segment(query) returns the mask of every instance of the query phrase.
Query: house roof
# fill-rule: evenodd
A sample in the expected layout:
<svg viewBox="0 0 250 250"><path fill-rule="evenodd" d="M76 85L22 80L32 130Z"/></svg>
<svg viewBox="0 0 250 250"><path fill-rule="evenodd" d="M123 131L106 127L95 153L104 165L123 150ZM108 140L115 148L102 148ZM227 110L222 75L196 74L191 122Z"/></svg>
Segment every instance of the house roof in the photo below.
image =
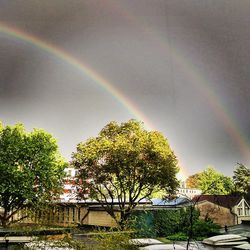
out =
<svg viewBox="0 0 250 250"><path fill-rule="evenodd" d="M192 201L196 202L197 203L204 201L208 201L215 204L228 208L231 208L235 206L241 201L242 197L241 195L235 194L236 195L232 194L234 195L205 195L195 196Z"/></svg>
<svg viewBox="0 0 250 250"><path fill-rule="evenodd" d="M101 205L101 203L96 200L91 199L81 200L74 199L70 200L66 200L68 201L60 200L55 200L54 203L63 204L75 204L92 205ZM145 198L139 201L135 201L140 205L150 205L153 203L150 200ZM119 205L119 201L118 199L114 199L113 202L111 199L107 199L107 202L103 202L103 204L108 204ZM128 204L128 201L124 203L127 204Z"/></svg>
<svg viewBox="0 0 250 250"><path fill-rule="evenodd" d="M188 202L188 199L184 197L178 197L176 198L171 200L156 198L151 199L151 200L153 204L153 206L176 206L181 205Z"/></svg>

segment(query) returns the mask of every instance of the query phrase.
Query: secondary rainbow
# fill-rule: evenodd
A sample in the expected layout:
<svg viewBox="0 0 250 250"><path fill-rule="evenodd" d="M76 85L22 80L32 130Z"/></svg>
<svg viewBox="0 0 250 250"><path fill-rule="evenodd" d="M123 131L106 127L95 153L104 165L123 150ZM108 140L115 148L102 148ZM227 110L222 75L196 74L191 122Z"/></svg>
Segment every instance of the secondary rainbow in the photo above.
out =
<svg viewBox="0 0 250 250"><path fill-rule="evenodd" d="M167 51L171 51L171 58L177 66L177 68L181 69L191 81L190 81L193 85L201 94L205 98L207 102L223 125L228 134L233 138L246 161L246 164L250 164L250 146L249 142L247 138L241 130L236 118L231 114L227 108L223 103L220 98L213 89L211 85L204 75L200 73L198 67L191 64L185 55L186 54L171 43L171 47L169 41L164 41L163 39L159 39L153 30L147 24L147 26L142 22L140 22L139 18L135 18L126 7L126 6L111 0L109 0L111 4L108 6L116 9L114 10L119 13L119 16L122 16L134 26L139 30L145 34L149 34L148 39L153 39L158 42L158 47L163 54L167 47Z"/></svg>

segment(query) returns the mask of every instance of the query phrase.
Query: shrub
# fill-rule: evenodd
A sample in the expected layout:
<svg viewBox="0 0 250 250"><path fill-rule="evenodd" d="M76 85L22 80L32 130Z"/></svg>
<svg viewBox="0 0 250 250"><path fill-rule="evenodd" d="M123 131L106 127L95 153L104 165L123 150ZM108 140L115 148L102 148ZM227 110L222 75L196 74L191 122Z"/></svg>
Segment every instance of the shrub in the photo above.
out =
<svg viewBox="0 0 250 250"><path fill-rule="evenodd" d="M166 238L173 241L186 241L188 238L187 234L183 233L184 232L180 232L172 235L167 236Z"/></svg>
<svg viewBox="0 0 250 250"><path fill-rule="evenodd" d="M219 233L219 226L215 224L211 221L204 221L199 219L199 212L196 210L190 210L194 208L187 207L189 208L175 209L165 209L149 211L136 211L133 215L130 220L130 225L131 229L136 231L136 237L164 237L168 236L173 235L179 236L183 238L183 235L188 236L192 229L192 237L196 238L199 237L204 237L214 235ZM192 224L190 219L191 213L192 211Z"/></svg>
<svg viewBox="0 0 250 250"><path fill-rule="evenodd" d="M211 220L207 221L202 220L198 219L194 224L193 229L193 235L195 238L200 237L208 237L213 236L220 233L219 232L220 226L216 224L214 224Z"/></svg>
<svg viewBox="0 0 250 250"><path fill-rule="evenodd" d="M153 238L157 236L157 233L154 226L153 221L153 213L150 211L135 211L130 217L128 227L134 231L135 231L134 235L137 237L144 237Z"/></svg>
<svg viewBox="0 0 250 250"><path fill-rule="evenodd" d="M130 244L130 238L129 234L126 234L122 232L111 232L109 233L98 233L96 237L91 239L91 241L85 242L77 240L74 240L70 237L66 237L62 240L55 241L43 239L31 242L26 248L18 248L12 250L23 249L27 250L48 249L54 249L60 248L79 250L136 250L140 249L137 246Z"/></svg>
<svg viewBox="0 0 250 250"><path fill-rule="evenodd" d="M128 234L125 234L121 232L115 232L117 233L105 234L107 235L102 235L96 239L97 243L97 244L94 248L94 249L99 250L135 250L139 249L137 246L130 244L129 239L130 241L130 238Z"/></svg>
<svg viewBox="0 0 250 250"><path fill-rule="evenodd" d="M159 211L154 211L153 216L153 222L156 233L157 231L157 236L160 237L173 234L179 232L180 230L180 221L181 223L180 216L180 210L157 210Z"/></svg>

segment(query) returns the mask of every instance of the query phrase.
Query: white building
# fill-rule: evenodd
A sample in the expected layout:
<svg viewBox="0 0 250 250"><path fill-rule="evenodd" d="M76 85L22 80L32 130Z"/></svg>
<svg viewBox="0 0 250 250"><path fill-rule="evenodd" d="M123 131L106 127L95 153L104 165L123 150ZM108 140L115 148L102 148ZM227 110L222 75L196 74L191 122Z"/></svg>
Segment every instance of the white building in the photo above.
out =
<svg viewBox="0 0 250 250"><path fill-rule="evenodd" d="M178 190L177 194L182 197L185 197L191 199L196 196L198 196L202 194L202 191L200 189L194 188L188 188L187 189L186 184L184 180L183 182L181 182L180 188Z"/></svg>
<svg viewBox="0 0 250 250"><path fill-rule="evenodd" d="M199 189L191 188L179 188L178 191L179 196L186 197L191 199L195 196L201 195L202 193L203 192Z"/></svg>
<svg viewBox="0 0 250 250"><path fill-rule="evenodd" d="M77 192L75 184L75 178L77 174L77 170L71 167L67 167L69 168L65 168L66 176L64 184L64 191L62 195L60 195L60 200L63 202L71 201L75 201L76 199Z"/></svg>

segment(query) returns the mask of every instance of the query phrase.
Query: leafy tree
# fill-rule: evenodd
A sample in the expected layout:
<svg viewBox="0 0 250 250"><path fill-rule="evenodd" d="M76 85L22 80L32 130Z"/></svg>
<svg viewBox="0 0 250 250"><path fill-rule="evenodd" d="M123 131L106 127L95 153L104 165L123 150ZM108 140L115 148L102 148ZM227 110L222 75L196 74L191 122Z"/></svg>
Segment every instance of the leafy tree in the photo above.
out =
<svg viewBox="0 0 250 250"><path fill-rule="evenodd" d="M31 207L51 198L60 191L65 164L58 152L56 141L51 135L40 129L34 129L31 133L26 132L22 124L18 124L14 126L8 126L4 127L1 123L0 130L0 205L3 210L0 216L0 220L4 228L15 221L11 220L18 211L26 207Z"/></svg>
<svg viewBox="0 0 250 250"><path fill-rule="evenodd" d="M239 164L239 162L234 172L234 174L233 178L235 186L237 191L242 192L240 193L250 194L250 168L245 167L243 164Z"/></svg>
<svg viewBox="0 0 250 250"><path fill-rule="evenodd" d="M96 138L91 138L85 142L78 144L77 150L72 156L72 165L79 170L79 186L83 195L87 189L91 198L95 199L102 204L103 208L114 218L122 229L129 216L140 200L148 197L156 190L164 190L169 193L175 190L178 185L176 177L178 170L176 158L167 141L162 134L156 131L149 132L142 128L142 124L134 120L119 125L115 122L110 123L104 127ZM119 216L116 215L115 200L118 204L119 208Z"/></svg>
<svg viewBox="0 0 250 250"><path fill-rule="evenodd" d="M186 183L187 188L199 188L199 181L201 174L202 173L196 173L192 175L187 178Z"/></svg>
<svg viewBox="0 0 250 250"><path fill-rule="evenodd" d="M233 182L231 178L226 176L221 173L217 171L212 167L208 167L207 169L202 172L199 178L199 187L202 191L203 194L209 194L213 195L214 194L219 195L228 194L232 192L233 188Z"/></svg>

